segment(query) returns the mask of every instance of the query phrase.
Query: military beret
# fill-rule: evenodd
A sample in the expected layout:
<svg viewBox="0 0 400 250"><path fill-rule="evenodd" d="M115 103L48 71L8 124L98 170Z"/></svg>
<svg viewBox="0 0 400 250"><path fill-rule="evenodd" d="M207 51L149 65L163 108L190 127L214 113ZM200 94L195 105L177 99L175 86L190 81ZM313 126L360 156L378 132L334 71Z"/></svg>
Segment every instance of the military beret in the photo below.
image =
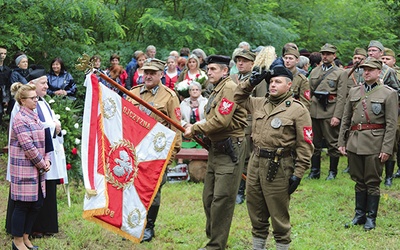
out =
<svg viewBox="0 0 400 250"><path fill-rule="evenodd" d="M366 57L367 57L367 53L365 49L357 47L358 48L355 48L353 55L362 55Z"/></svg>
<svg viewBox="0 0 400 250"><path fill-rule="evenodd" d="M325 44L325 45L321 47L320 53L325 52L336 53L337 49L335 46L328 43Z"/></svg>
<svg viewBox="0 0 400 250"><path fill-rule="evenodd" d="M27 81L29 82L33 80L43 76L46 75L46 70L44 69L35 69L30 72L26 78Z"/></svg>
<svg viewBox="0 0 400 250"><path fill-rule="evenodd" d="M289 49L285 50L284 56L287 55L293 55L297 58L299 58L300 54L298 50L291 48L287 48Z"/></svg>
<svg viewBox="0 0 400 250"><path fill-rule="evenodd" d="M146 61L141 69L146 70L163 71L165 68L165 62L157 59L151 59L147 61Z"/></svg>
<svg viewBox="0 0 400 250"><path fill-rule="evenodd" d="M243 49L239 51L238 51L234 57L234 61L236 62L237 61L237 57L242 57L249 60L254 62L256 56L253 52Z"/></svg>
<svg viewBox="0 0 400 250"><path fill-rule="evenodd" d="M382 51L384 51L384 47L381 42L375 40L371 40L369 44L368 48L372 47L376 47L380 49Z"/></svg>
<svg viewBox="0 0 400 250"><path fill-rule="evenodd" d="M384 48L384 54L382 55L386 56L390 56L395 57L395 55L394 51L388 48Z"/></svg>
<svg viewBox="0 0 400 250"><path fill-rule="evenodd" d="M289 79L293 80L293 75L291 71L285 67L280 65L278 65L271 69L270 72L265 79L267 83L269 83L271 79L271 78L280 76L289 78Z"/></svg>
<svg viewBox="0 0 400 250"><path fill-rule="evenodd" d="M382 69L382 62L374 58L367 58L363 64L359 66L361 67L360 68L368 67L378 69Z"/></svg>
<svg viewBox="0 0 400 250"><path fill-rule="evenodd" d="M230 61L230 57L229 56L219 55L211 55L207 57L206 62L207 65L210 64L214 63L219 64L223 64L229 66Z"/></svg>

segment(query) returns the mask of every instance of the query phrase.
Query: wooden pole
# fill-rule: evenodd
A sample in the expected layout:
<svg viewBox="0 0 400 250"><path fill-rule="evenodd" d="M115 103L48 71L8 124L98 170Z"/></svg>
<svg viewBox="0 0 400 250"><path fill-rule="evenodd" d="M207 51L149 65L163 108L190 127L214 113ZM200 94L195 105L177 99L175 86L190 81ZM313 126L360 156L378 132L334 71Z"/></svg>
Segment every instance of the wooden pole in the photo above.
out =
<svg viewBox="0 0 400 250"><path fill-rule="evenodd" d="M103 73L99 71L95 70L96 75L97 74L103 79L117 88L125 94L133 99L148 109L152 111L152 112L168 122L170 124L175 127L179 130L184 133L185 132L185 128L184 128L169 117L155 108L151 105L137 96L132 93L124 87L120 85L112 79ZM204 148L208 151L208 146L201 140L195 136L192 138Z"/></svg>

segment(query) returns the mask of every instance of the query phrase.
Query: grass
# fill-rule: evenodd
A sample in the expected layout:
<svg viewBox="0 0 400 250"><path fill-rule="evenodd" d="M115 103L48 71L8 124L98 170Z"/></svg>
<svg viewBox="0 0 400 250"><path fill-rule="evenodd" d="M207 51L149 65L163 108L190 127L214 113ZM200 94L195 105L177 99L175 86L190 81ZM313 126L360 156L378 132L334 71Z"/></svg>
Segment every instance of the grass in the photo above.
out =
<svg viewBox="0 0 400 250"><path fill-rule="evenodd" d="M290 210L292 227L292 240L291 249L399 249L400 241L400 225L399 221L400 211L400 179L394 180L394 184L391 188L381 187L381 199L377 221L377 228L367 233L359 225L346 230L343 225L352 219L354 211L354 184L350 179L348 175L340 172L335 180L329 181L324 180L328 168L326 159L324 159L322 169L323 173L320 180L303 180L299 188L292 197ZM60 232L53 237L47 237L43 239L34 239L34 244L39 246L43 249L86 249L90 250L105 249L172 249L176 250L197 249L204 246L207 241L205 234L205 218L201 199L203 184L197 184L189 182L181 183L167 183L163 188L160 212L156 225L156 237L151 243L137 244L124 240L119 236L109 232L97 225L82 219L82 211L84 192L83 187L71 185L72 206L68 207L67 198L62 186L58 186L58 203ZM251 226L247 211L246 204L236 206L235 212L228 243L228 249L251 249ZM0 243L0 249L10 249L11 236L7 235L4 228L8 193L8 183L4 181L6 158L3 154L0 158L0 222L1 226ZM275 249L275 244L272 238L268 238L267 249ZM339 166L340 171L344 169L346 164L346 158L342 157Z"/></svg>

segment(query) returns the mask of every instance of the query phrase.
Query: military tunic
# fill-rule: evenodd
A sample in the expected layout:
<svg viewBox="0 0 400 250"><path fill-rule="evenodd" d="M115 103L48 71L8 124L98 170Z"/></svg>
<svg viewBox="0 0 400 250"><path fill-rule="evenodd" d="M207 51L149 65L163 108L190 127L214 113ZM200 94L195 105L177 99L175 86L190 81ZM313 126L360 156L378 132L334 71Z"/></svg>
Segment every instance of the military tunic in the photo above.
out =
<svg viewBox="0 0 400 250"><path fill-rule="evenodd" d="M252 236L259 238L266 239L269 232L269 217L273 225L275 241L279 243L288 244L291 242L290 235L291 231L289 211L289 204L290 198L288 193L289 183L289 179L293 174L301 179L305 172L310 166L310 160L313 152L311 118L307 109L301 102L290 97L283 101L275 108L268 98L262 97L249 97L253 88L248 81L240 84L236 90L235 95L235 101L253 115L252 137L254 145L254 149L249 162L246 187L247 191L247 205L249 214L252 224ZM261 156L257 151L262 150L273 152L279 148L283 148L288 153L279 160L280 164L274 180L269 182L267 178L272 159ZM295 165L291 155L292 150L296 153Z"/></svg>
<svg viewBox="0 0 400 250"><path fill-rule="evenodd" d="M301 101L308 110L310 107L311 102L310 89L309 83L307 77L300 73L296 67L293 73L293 78L292 85L291 90L292 88L293 95L296 99Z"/></svg>
<svg viewBox="0 0 400 250"><path fill-rule="evenodd" d="M209 240L206 246L207 249L225 249L235 206L235 202L244 165L246 141L244 139L247 113L244 109L233 102L234 91L237 85L229 77L224 79L215 86L209 98L208 103L205 108L206 122L201 124L194 124L191 131L195 134L205 134L211 141L211 146L209 150L208 163L207 170L204 182L203 197L203 203L206 216L206 234ZM217 143L230 137L232 140L234 153L237 157L239 161L234 162L229 155L221 152L217 149Z"/></svg>
<svg viewBox="0 0 400 250"><path fill-rule="evenodd" d="M347 93L347 80L348 78L346 72L335 65L334 64L328 71L324 71L322 66L319 66L312 71L309 78L312 100L311 98L310 114L312 118L312 124L314 136L315 156L320 156L322 149L322 140L325 139L327 143L329 157L340 157L340 153L338 150L337 142L340 126L341 125L333 127L330 124L331 118L334 117L341 119L342 116ZM324 107L318 100L315 94L316 91L324 91L329 93L326 109Z"/></svg>
<svg viewBox="0 0 400 250"><path fill-rule="evenodd" d="M352 178L356 183L356 192L368 191L368 195L380 195L379 187L384 163L381 163L378 157L381 152L392 155L397 127L397 118L398 100L396 91L386 86L379 84L370 91L366 93L364 85L352 88L349 93L342 120L339 139L339 146L346 147L348 154L349 163L351 167L349 172ZM365 124L379 124L383 127L375 127L375 129L368 129Z"/></svg>
<svg viewBox="0 0 400 250"><path fill-rule="evenodd" d="M178 98L175 92L164 85L163 86L161 82L151 90L147 89L144 84L133 87L130 92L139 97L170 118L178 124L181 122L180 106ZM175 127L171 125L165 120L160 117L149 110L135 100L127 96L127 100L131 102L140 109L145 112L159 122L177 133L175 137L176 143L169 162L170 163L174 160L175 156L179 151L181 146L182 139L182 135L180 130ZM152 205L159 205L160 201L161 191L160 193L161 186L154 200ZM166 176L164 176L162 184L166 183Z"/></svg>

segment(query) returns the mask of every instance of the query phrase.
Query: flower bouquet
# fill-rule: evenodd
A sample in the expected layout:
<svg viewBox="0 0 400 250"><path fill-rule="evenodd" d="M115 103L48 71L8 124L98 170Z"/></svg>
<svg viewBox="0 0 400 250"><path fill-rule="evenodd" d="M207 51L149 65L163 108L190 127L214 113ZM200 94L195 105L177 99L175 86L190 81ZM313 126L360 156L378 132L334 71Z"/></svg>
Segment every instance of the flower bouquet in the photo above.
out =
<svg viewBox="0 0 400 250"><path fill-rule="evenodd" d="M181 96L185 98L189 97L189 86L191 82L192 81L186 80L184 80L176 84L174 88L177 93Z"/></svg>
<svg viewBox="0 0 400 250"><path fill-rule="evenodd" d="M205 83L208 79L207 75L203 74L196 74L196 76L194 80L195 81L201 84L201 85L204 90L205 86L206 88Z"/></svg>

